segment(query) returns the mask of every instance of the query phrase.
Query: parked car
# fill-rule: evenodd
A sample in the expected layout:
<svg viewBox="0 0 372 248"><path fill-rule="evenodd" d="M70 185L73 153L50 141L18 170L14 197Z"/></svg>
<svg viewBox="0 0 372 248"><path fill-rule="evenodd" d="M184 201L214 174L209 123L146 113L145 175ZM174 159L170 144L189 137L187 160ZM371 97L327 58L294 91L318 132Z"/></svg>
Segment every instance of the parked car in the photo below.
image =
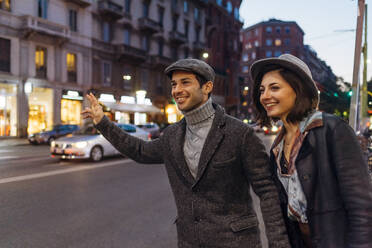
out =
<svg viewBox="0 0 372 248"><path fill-rule="evenodd" d="M39 144L46 143L50 144L53 141L58 138L74 132L78 130L79 126L78 125L66 124L67 125L59 124L61 125L56 125L51 128L44 131L38 133L30 134L28 137L28 141L32 144Z"/></svg>
<svg viewBox="0 0 372 248"><path fill-rule="evenodd" d="M159 126L155 123L148 123L144 124L140 124L136 126L139 127L146 131L150 133L151 137L151 139L155 139L159 137L160 135L160 130Z"/></svg>
<svg viewBox="0 0 372 248"><path fill-rule="evenodd" d="M119 153L99 132L93 125L87 125L76 132L72 134L65 137L60 138L52 142L50 150L52 157L63 159L90 159L93 161L100 161L103 157L107 156L111 156L119 154ZM121 128L127 132L131 135L135 136L144 140L149 140L149 133L131 124L116 124Z"/></svg>
<svg viewBox="0 0 372 248"><path fill-rule="evenodd" d="M269 135L277 134L280 131L281 127L282 126L275 125L275 124L270 127L272 128L269 128L265 126L262 128L264 132L264 134Z"/></svg>

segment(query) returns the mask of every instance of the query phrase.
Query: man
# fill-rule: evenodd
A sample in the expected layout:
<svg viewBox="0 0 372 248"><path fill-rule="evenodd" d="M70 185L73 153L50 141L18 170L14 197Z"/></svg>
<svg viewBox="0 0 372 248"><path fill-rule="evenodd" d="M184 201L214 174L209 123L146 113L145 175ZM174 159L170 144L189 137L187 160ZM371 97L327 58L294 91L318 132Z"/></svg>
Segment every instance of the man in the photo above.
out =
<svg viewBox="0 0 372 248"><path fill-rule="evenodd" d="M163 135L158 139L146 142L129 135L108 120L104 115L101 107L93 94L86 95L92 106L83 111L84 118L92 118L98 129L119 151L136 161L142 163L164 163L174 195L178 213L176 222L178 237L178 247L183 248L206 247L214 248L260 247L258 221L252 206L252 200L249 193L249 184L261 199L261 207L266 226L270 247L289 247L287 236L281 214L277 192L273 182L269 167L268 160L264 147L251 128L234 118L225 114L223 108L213 103L210 97L213 88L214 70L203 61L194 59L182 59L167 67L165 72L171 80L172 94L179 109L186 116L181 121L166 128Z"/></svg>

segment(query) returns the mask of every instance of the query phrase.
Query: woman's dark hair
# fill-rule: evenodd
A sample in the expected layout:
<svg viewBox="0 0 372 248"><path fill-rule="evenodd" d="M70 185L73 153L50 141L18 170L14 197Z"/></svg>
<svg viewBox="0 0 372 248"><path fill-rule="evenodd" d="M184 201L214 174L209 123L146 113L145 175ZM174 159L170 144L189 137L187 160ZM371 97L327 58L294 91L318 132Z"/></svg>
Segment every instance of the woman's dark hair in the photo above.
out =
<svg viewBox="0 0 372 248"><path fill-rule="evenodd" d="M254 106L256 110L256 122L263 126L271 126L271 120L276 121L280 118L272 118L267 115L266 111L262 105L260 101L260 87L263 76L268 72L277 70L286 82L287 81L292 88L296 92L296 97L294 106L286 118L289 123L296 123L301 121L311 112L317 108L318 104L318 96L314 96L311 92L313 92L313 90L308 89L309 85L305 84L297 74L292 71L278 65L271 65L264 68L261 73L257 76L255 81L253 87L252 97Z"/></svg>

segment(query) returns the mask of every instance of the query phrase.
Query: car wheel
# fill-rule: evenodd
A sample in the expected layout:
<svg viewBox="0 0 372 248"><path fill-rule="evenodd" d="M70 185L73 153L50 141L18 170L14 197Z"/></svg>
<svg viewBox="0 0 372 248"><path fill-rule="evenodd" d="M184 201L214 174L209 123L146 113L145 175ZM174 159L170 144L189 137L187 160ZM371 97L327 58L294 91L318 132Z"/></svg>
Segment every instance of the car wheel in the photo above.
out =
<svg viewBox="0 0 372 248"><path fill-rule="evenodd" d="M48 140L48 144L51 145L51 141L52 143L55 139L56 138L52 136L52 138L51 136Z"/></svg>
<svg viewBox="0 0 372 248"><path fill-rule="evenodd" d="M91 151L90 154L90 159L95 162L97 162L101 160L102 160L103 156L103 152L102 148L98 146L94 146Z"/></svg>

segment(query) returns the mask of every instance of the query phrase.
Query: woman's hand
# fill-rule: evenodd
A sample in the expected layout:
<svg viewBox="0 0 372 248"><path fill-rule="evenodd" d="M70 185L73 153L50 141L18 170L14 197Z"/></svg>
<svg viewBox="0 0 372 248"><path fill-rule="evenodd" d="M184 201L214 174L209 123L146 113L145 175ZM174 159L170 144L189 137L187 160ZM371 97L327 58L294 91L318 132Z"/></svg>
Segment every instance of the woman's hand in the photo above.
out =
<svg viewBox="0 0 372 248"><path fill-rule="evenodd" d="M90 93L86 95L86 96L90 103L90 108L88 107L84 109L81 113L83 117L83 119L92 118L94 124L98 124L102 119L104 115L102 107L99 103L95 96L91 93Z"/></svg>

